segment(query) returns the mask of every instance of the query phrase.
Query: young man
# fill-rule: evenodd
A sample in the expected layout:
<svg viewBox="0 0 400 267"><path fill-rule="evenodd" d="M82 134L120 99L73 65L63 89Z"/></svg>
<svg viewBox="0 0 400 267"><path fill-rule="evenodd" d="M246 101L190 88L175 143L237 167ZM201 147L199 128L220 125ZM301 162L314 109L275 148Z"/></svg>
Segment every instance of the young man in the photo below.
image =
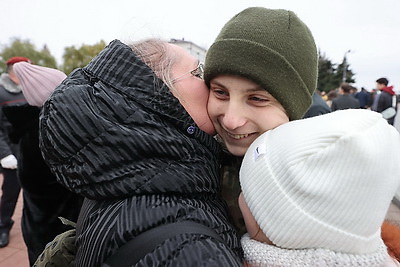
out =
<svg viewBox="0 0 400 267"><path fill-rule="evenodd" d="M376 85L377 89L381 92L377 101L376 111L380 113L381 113L388 108L393 107L397 110L397 98L392 86L388 86L389 82L387 78L380 78L376 80ZM388 121L389 124L393 125L395 116L389 118Z"/></svg>
<svg viewBox="0 0 400 267"><path fill-rule="evenodd" d="M220 33L208 51L205 61L205 81L211 90L208 103L208 112L219 136L229 153L235 156L227 159L223 167L222 190L222 195L227 202L236 227L242 232L246 230L236 201L240 191L238 174L241 158L251 143L264 132L292 120L302 119L312 102L312 95L316 89L318 68L318 53L314 39L307 25L292 11L280 9L270 9L259 7L251 7L242 11L233 17L225 24Z"/></svg>

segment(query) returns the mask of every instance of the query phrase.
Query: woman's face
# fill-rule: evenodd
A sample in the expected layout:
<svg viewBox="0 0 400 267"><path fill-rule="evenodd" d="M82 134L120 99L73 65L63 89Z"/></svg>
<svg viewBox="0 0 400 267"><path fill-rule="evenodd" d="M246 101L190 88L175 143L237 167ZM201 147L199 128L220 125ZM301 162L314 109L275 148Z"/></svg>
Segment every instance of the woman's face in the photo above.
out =
<svg viewBox="0 0 400 267"><path fill-rule="evenodd" d="M252 81L242 77L230 75L221 75L212 79L210 83L210 93L208 103L208 112L211 119L217 132L221 137L230 153L237 156L243 156L250 145L261 134L282 124L289 121L289 118L281 104L271 95L265 90Z"/></svg>
<svg viewBox="0 0 400 267"><path fill-rule="evenodd" d="M170 49L178 55L179 59L172 69L173 84L174 88L172 91L173 94L180 102L199 127L203 131L211 135L215 135L215 129L207 112L207 104L209 91L202 78L202 73L199 75L202 71L202 67L200 71L198 60L184 49L178 46L172 44L168 44Z"/></svg>

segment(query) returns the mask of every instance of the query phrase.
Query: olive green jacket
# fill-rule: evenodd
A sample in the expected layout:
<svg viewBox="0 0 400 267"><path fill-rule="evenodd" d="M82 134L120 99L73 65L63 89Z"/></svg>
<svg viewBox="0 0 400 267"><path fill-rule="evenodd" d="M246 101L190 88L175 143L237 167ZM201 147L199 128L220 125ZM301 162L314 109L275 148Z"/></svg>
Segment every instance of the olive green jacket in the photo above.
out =
<svg viewBox="0 0 400 267"><path fill-rule="evenodd" d="M241 236L247 232L245 226L244 220L239 207L238 202L238 198L241 191L240 183L239 178L239 172L241 164L243 157L238 157L230 155L226 153L223 155L223 159L221 171L222 182L221 189L221 196L227 203L232 222L237 230L239 236Z"/></svg>

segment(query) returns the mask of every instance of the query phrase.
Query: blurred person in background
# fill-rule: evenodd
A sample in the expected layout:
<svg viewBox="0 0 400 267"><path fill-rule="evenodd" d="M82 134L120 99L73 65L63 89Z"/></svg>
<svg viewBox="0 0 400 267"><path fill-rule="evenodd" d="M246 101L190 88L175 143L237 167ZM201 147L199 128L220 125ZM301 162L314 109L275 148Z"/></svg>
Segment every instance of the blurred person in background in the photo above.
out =
<svg viewBox="0 0 400 267"><path fill-rule="evenodd" d="M358 100L350 94L352 93L353 87L347 83L342 83L339 89L339 96L335 98L332 100L331 109L332 111L348 109L356 109L360 108L360 104Z"/></svg>
<svg viewBox="0 0 400 267"><path fill-rule="evenodd" d="M360 106L360 108L364 109L368 109L370 106L372 101L371 100L371 94L363 87L361 87L361 91L356 93L355 96L355 98L359 100Z"/></svg>
<svg viewBox="0 0 400 267"><path fill-rule="evenodd" d="M312 103L310 107L307 111L303 118L307 118L316 116L324 114L331 112L331 109L326 102L318 92L314 92L312 98Z"/></svg>
<svg viewBox="0 0 400 267"><path fill-rule="evenodd" d="M29 58L21 57L12 57L6 61L7 68L6 73L1 74L0 79L0 162L1 166L0 171L3 175L2 192L0 202L0 248L5 247L9 244L9 234L14 222L12 219L20 191L20 185L17 176L17 160L19 152L17 142L16 140L10 140L10 136L13 132L12 126L6 117L3 112L3 108L9 106L16 106L26 104L18 79L13 70L13 65L18 62L30 62Z"/></svg>
<svg viewBox="0 0 400 267"><path fill-rule="evenodd" d="M388 86L389 82L387 78L382 77L376 80L376 85L377 89L381 92L378 97L376 103L376 110L374 111L381 113L387 109L393 107L397 112L397 98L395 93L393 89L395 87L393 86ZM388 118L388 123L392 125L394 124L394 120L395 116Z"/></svg>
<svg viewBox="0 0 400 267"><path fill-rule="evenodd" d="M24 240L27 247L30 266L32 266L39 255L45 247L54 237L70 228L62 223L58 217L63 217L73 221L77 220L82 202L82 198L66 189L56 181L56 177L52 174L39 149L39 116L43 103L53 91L67 76L61 71L24 62L14 63L13 70L18 80L27 103L16 106L9 106L2 109L12 125L15 137L19 141L20 156L18 162L18 177L23 193L23 212L21 220L21 228Z"/></svg>

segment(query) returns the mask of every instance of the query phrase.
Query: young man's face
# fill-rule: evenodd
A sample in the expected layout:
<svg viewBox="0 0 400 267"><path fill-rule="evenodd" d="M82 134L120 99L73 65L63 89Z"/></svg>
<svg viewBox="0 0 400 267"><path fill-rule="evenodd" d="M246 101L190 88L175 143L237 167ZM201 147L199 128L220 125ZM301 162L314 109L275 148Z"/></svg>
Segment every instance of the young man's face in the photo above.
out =
<svg viewBox="0 0 400 267"><path fill-rule="evenodd" d="M210 95L208 101L208 112L211 119L217 132L221 137L230 153L237 156L243 156L250 145L261 134L282 124L290 120L282 105L270 94L264 89L252 81L242 77L230 75L220 75L210 80Z"/></svg>
<svg viewBox="0 0 400 267"><path fill-rule="evenodd" d="M376 83L376 88L379 90L381 90L386 87L384 84Z"/></svg>

